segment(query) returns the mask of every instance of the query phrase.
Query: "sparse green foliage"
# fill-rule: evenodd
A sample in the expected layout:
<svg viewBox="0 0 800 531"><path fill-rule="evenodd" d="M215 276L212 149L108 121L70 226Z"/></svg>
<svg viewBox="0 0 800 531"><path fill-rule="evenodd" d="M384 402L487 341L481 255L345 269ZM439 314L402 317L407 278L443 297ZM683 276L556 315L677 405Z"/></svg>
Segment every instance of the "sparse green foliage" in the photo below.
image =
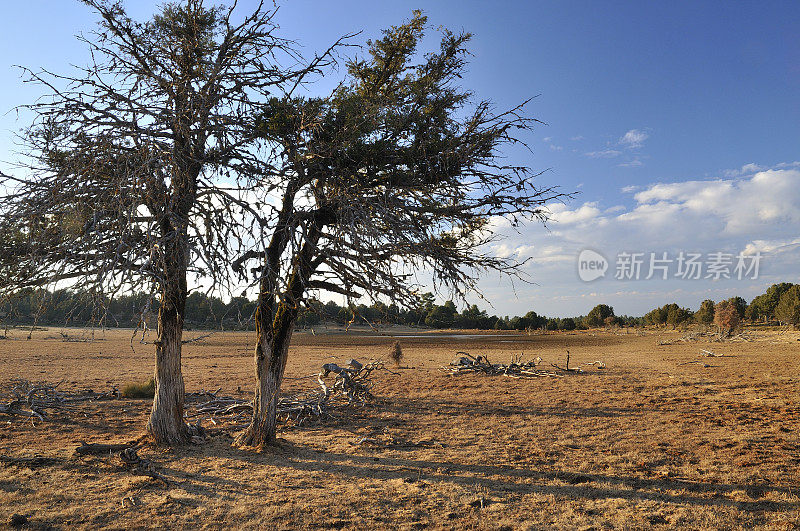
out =
<svg viewBox="0 0 800 531"><path fill-rule="evenodd" d="M775 309L775 317L784 323L793 325L795 327L800 326L800 285L795 285L782 293Z"/></svg>
<svg viewBox="0 0 800 531"><path fill-rule="evenodd" d="M612 307L604 304L599 304L592 309L586 317L585 321L588 327L598 327L606 325L606 319L614 316L614 311Z"/></svg>
<svg viewBox="0 0 800 531"><path fill-rule="evenodd" d="M705 299L701 304L699 310L695 314L695 319L697 323L708 325L712 324L714 321L714 310L715 304L713 300Z"/></svg>
<svg viewBox="0 0 800 531"><path fill-rule="evenodd" d="M502 218L514 225L527 220L547 220L546 203L563 196L552 188L535 186L536 172L523 165L510 165L503 157L506 148L526 143L523 135L538 123L525 112L526 101L503 112L486 101L475 101L470 91L458 86L467 63L469 34L442 30L438 50L423 55L416 52L427 28L427 19L416 11L410 21L385 30L380 39L368 43L365 54L347 61L347 76L329 96L311 98L288 93L266 100L254 123L261 150L257 163L262 177L253 181L259 191L267 191L276 207L254 227L256 244L232 264L245 280L259 285L257 356L259 381L252 424L238 440L243 444L263 444L274 438L274 405L293 327L310 292L322 290L343 295L349 302L366 296L374 303L382 298L405 307L419 307L421 286L413 281L420 268L430 274L434 288L462 302L477 289L476 277L480 272L494 271L514 277L521 276L519 261L485 252L488 244L498 236L486 229L490 221ZM431 326L455 326L460 318L453 302L427 312L425 322ZM463 323L474 324L483 318L468 310Z"/></svg>
<svg viewBox="0 0 800 531"><path fill-rule="evenodd" d="M746 312L746 317L752 321L763 320L767 320L775 318L775 311L780 299L781 295L792 287L793 283L778 283L769 287L765 293L754 298L752 302L748 306Z"/></svg>
<svg viewBox="0 0 800 531"><path fill-rule="evenodd" d="M747 304L746 300L739 296L735 296L727 300L734 308L739 316L740 320L745 318L746 314Z"/></svg>
<svg viewBox="0 0 800 531"><path fill-rule="evenodd" d="M655 309L647 313L643 318L644 325L663 325L667 324L674 327L682 324L688 321L692 318L692 312L688 309L679 307L676 303L671 303Z"/></svg>

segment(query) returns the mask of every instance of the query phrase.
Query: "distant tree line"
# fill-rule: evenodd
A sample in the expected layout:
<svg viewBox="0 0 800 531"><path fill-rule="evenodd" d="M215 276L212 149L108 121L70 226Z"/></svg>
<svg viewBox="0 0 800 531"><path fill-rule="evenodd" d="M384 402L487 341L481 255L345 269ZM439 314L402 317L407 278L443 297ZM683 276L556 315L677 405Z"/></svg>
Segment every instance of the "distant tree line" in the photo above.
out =
<svg viewBox="0 0 800 531"><path fill-rule="evenodd" d="M734 297L717 303L705 299L696 312L672 303L654 309L640 317L615 315L613 307L605 304L596 305L587 315L563 318L542 316L531 310L522 316L493 316L473 304L459 311L453 301L436 304L433 294L422 295L423 304L417 308L403 308L395 304L376 303L342 306L335 302L310 301L309 306L298 318L297 326L302 328L327 324L345 326L349 324L403 325L443 329L518 330L571 330L613 326L681 326L695 323L733 329L742 321L758 323L776 322L800 326L800 284L780 283L772 286L748 304L742 297ZM48 291L31 289L18 294L14 299L0 303L0 322L10 325L24 325L134 327L144 319L151 325L158 310L158 299L142 293L106 299L67 290ZM256 302L243 297L236 297L227 302L201 292L194 292L187 297L185 321L189 327L197 328L252 329Z"/></svg>
<svg viewBox="0 0 800 531"><path fill-rule="evenodd" d="M121 296L111 299L68 290L53 291L29 289L16 294L13 298L0 302L0 322L12 325L85 326L93 325L115 328L136 327L144 319L148 326L154 326L155 318L159 308L159 298L142 293ZM250 328L256 303L244 297L236 297L227 302L200 292L193 292L187 298L184 320L188 326L196 328L215 328L238 329Z"/></svg>
<svg viewBox="0 0 800 531"><path fill-rule="evenodd" d="M800 284L780 283L769 287L765 293L757 296L748 304L744 298L736 296L722 301L703 300L698 310L694 312L687 308L681 308L675 302L652 310L641 318L641 325L666 325L677 326L692 323L709 325L714 323L724 329L733 329L741 322L763 323L776 322L800 327Z"/></svg>

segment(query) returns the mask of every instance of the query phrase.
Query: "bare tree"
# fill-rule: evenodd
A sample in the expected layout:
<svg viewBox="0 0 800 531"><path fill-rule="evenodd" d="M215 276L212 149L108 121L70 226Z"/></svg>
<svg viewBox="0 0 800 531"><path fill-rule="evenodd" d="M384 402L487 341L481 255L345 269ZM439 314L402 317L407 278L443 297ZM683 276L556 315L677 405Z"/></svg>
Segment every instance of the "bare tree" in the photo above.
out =
<svg viewBox="0 0 800 531"><path fill-rule="evenodd" d="M476 288L476 273L495 270L518 278L520 263L492 255L487 245L495 239L491 223L502 218L515 225L526 220L546 221L546 203L563 197L555 189L534 187L533 179L538 175L527 167L507 164L502 157L504 147L523 144L519 136L538 122L524 115L524 104L504 112L496 112L488 101L472 102L471 94L457 87L466 63L468 34L443 33L440 49L415 63L417 46L425 30L426 18L417 12L409 23L388 29L380 40L368 43L368 57L349 61L347 79L327 98L275 98L269 101L256 125L265 146L265 171L242 173L264 176L252 186L271 192L274 208L260 226L262 247L255 246L233 263L244 279L258 281L260 289L256 317L257 340L255 358L257 380L252 423L237 439L241 445L264 446L275 439L277 401L295 321L310 292L324 290L354 299L365 297L408 305L415 304L424 279L460 298Z"/></svg>
<svg viewBox="0 0 800 531"><path fill-rule="evenodd" d="M239 21L232 8L205 7L202 0L167 3L153 19L142 23L132 20L119 2L108 0L83 0L100 18L99 29L84 40L91 52L92 63L69 75L27 70L28 81L44 85L51 95L28 107L37 117L26 135L32 162L15 177L3 176L4 194L0 207L0 289L7 292L30 286L65 284L72 288L111 295L123 289L147 289L158 294L159 308L155 363L156 393L147 429L158 443L179 444L187 439L183 413L184 386L181 370L181 336L189 279L205 277L215 287L231 286L228 276L231 261L253 245L263 213L259 201L267 200L267 189L249 190L239 183L255 183L260 176L241 173L264 170L255 156L259 151L253 125L263 103L273 94L288 95L310 74L330 62L332 49L303 65L291 42L277 37L273 18L277 10L260 6Z"/></svg>

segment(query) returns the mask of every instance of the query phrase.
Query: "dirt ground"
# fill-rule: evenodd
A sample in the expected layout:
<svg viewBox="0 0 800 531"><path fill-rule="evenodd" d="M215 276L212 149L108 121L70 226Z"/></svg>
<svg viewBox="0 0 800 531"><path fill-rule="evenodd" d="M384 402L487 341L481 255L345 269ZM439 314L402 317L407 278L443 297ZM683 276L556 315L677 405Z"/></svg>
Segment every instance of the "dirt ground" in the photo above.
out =
<svg viewBox="0 0 800 531"><path fill-rule="evenodd" d="M138 453L151 461L169 484L129 473L113 457L80 457L73 452L80 441L123 443L141 436L150 405L148 400L89 401L40 422L0 414L0 527L15 514L27 516L27 528L403 528L537 529L555 527L590 529L668 527L709 528L796 528L800 526L800 421L799 387L800 333L758 332L751 342L679 341L682 332L616 332L462 335L420 333L400 339L405 356L402 369L375 374L377 402L349 410L321 422L280 431L280 445L262 454L235 448L229 435L219 434L202 444L179 449L142 448ZM106 391L115 385L147 379L152 372L152 346L131 342L131 331L98 332L90 343L88 331L51 329L33 332L12 331L0 344L0 388L5 402L13 378L60 384L58 389ZM253 384L250 333L217 333L202 341L185 345L183 364L187 391L222 389L221 394L247 397ZM386 358L394 339L365 332L353 334L295 334L284 389L308 389L323 362ZM569 349L572 366L601 359L607 367L565 377L528 380L470 375L452 377L438 370L461 350L486 355L496 363L520 354L562 364ZM27 466L4 459L37 456L49 458ZM703 348L725 356L712 358L698 357Z"/></svg>

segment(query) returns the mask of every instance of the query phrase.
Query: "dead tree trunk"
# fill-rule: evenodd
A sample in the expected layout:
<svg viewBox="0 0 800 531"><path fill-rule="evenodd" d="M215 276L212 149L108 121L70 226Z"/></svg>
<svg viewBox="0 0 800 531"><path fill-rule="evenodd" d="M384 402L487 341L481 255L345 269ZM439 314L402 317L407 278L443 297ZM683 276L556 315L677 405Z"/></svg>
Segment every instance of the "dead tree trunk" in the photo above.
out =
<svg viewBox="0 0 800 531"><path fill-rule="evenodd" d="M183 417L185 390L181 367L181 352L185 305L187 297L186 262L186 250L185 239L176 233L177 242L166 253L164 270L166 275L158 317L156 348L155 377L156 389L151 413L147 426L147 430L157 444L170 445L184 444L188 439L186 427Z"/></svg>

